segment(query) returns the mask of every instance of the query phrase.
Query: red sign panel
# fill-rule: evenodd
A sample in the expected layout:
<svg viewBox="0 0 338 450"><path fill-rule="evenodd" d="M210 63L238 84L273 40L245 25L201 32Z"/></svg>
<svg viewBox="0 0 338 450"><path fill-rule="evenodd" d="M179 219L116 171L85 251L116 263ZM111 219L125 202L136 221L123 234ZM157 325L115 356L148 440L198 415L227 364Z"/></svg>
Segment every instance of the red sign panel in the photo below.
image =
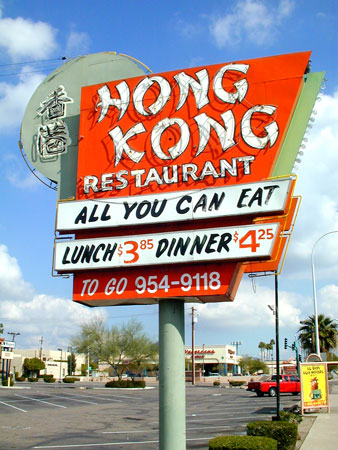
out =
<svg viewBox="0 0 338 450"><path fill-rule="evenodd" d="M159 267L161 268L145 267L142 271L132 268L115 271L85 272L78 272L74 274L73 300L91 306L106 306L124 304L144 304L152 303L161 298L179 298L205 302L233 300L238 286L232 274L242 274L241 264L220 262L220 263L201 264Z"/></svg>
<svg viewBox="0 0 338 450"><path fill-rule="evenodd" d="M193 189L264 180L270 176L301 89L310 52L299 53L182 70L112 82L82 88L79 142L77 199L124 196Z"/></svg>

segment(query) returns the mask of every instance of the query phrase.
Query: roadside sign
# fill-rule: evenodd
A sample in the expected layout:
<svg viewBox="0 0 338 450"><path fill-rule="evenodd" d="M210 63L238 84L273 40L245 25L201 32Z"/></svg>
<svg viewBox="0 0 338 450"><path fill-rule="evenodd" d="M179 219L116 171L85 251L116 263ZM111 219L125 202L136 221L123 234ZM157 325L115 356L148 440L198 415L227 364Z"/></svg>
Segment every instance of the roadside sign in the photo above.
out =
<svg viewBox="0 0 338 450"><path fill-rule="evenodd" d="M15 347L15 340L14 342L12 341L5 341L1 343L1 347L4 348L10 348L14 349Z"/></svg>
<svg viewBox="0 0 338 450"><path fill-rule="evenodd" d="M223 217L242 216L260 216L284 212L286 203L294 180L290 177L259 182L211 188L195 191L182 191L179 196L174 192L128 197L110 198L94 200L70 201L58 202L58 207L56 225L56 230L62 232L92 229L145 225L162 223L190 221Z"/></svg>
<svg viewBox="0 0 338 450"><path fill-rule="evenodd" d="M221 262L216 263L185 265L172 265L152 267L134 268L115 269L102 271L79 271L74 273L73 300L91 306L106 306L124 304L154 304L154 299L169 298L193 299L197 302L233 301L238 287L232 278L233 273L241 275L242 264L234 262Z"/></svg>
<svg viewBox="0 0 338 450"><path fill-rule="evenodd" d="M65 84L60 85L39 106L44 111L55 96L65 104L63 109L80 111L76 187L75 195L60 195L57 210L53 268L57 273L74 273L73 300L92 306L130 303L157 302L159 298L174 296L189 301L228 301L233 299L243 273L253 270L276 270L287 248L288 238L285 233L293 216L291 202L296 177L285 171L272 179L300 95L304 87L304 75L310 56L310 51L290 54L204 66L154 74L106 78L82 85L80 103ZM72 240L58 238L67 233L76 234ZM216 277L218 283L210 284L210 276ZM226 274L214 269L217 263ZM202 290L199 277L204 277ZM44 155L42 142L40 153ZM69 154L70 148L62 153Z"/></svg>
<svg viewBox="0 0 338 450"><path fill-rule="evenodd" d="M309 409L327 408L329 413L329 407L328 382L327 367L326 363L300 363L301 395L302 411Z"/></svg>
<svg viewBox="0 0 338 450"><path fill-rule="evenodd" d="M1 354L1 358L4 359L8 360L12 360L14 356L13 354L14 353L10 351L6 351L2 350Z"/></svg>
<svg viewBox="0 0 338 450"><path fill-rule="evenodd" d="M303 78L311 52L296 53L186 69L114 81L83 87L81 93L79 144L76 200L111 198L188 190L261 181L271 176L300 93L304 83Z"/></svg>
<svg viewBox="0 0 338 450"><path fill-rule="evenodd" d="M55 248L55 269L60 272L65 272L88 269L102 269L106 268L157 265L220 260L244 260L269 258L279 230L279 223L272 223L268 224L259 224L231 227L213 228L164 233L118 237L74 240L70 241L57 241Z"/></svg>

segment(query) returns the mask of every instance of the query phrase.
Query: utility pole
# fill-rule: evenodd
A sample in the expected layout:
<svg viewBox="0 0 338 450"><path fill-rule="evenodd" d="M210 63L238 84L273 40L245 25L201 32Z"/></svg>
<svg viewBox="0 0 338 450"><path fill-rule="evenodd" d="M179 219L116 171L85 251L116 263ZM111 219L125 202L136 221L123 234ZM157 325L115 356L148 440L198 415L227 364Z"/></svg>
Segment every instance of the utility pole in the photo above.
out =
<svg viewBox="0 0 338 450"><path fill-rule="evenodd" d="M7 333L10 335L12 335L12 342L16 341L15 340L15 337L19 335L20 335L20 333L10 332Z"/></svg>
<svg viewBox="0 0 338 450"><path fill-rule="evenodd" d="M7 361L7 371L8 387L10 384L10 378L11 364L11 360ZM15 338L20 335L20 333L12 332L8 332L8 334L12 336L12 342L15 342Z"/></svg>
<svg viewBox="0 0 338 450"><path fill-rule="evenodd" d="M277 402L276 406L277 412L277 419L279 422L280 418L280 375L279 344L279 310L278 287L278 274L276 270L275 275L275 325L276 341L275 346L276 344L276 364L277 386L277 396L276 398Z"/></svg>
<svg viewBox="0 0 338 450"><path fill-rule="evenodd" d="M195 308L193 306L192 308L192 314L191 312L192 318L192 385L195 385L195 323L197 323L198 319L198 314Z"/></svg>
<svg viewBox="0 0 338 450"><path fill-rule="evenodd" d="M90 369L90 354L89 349L88 347L87 363L87 380L89 383L90 377L89 373Z"/></svg>
<svg viewBox="0 0 338 450"><path fill-rule="evenodd" d="M39 342L40 342L40 361L42 361L42 352L43 346L42 348L43 342L43 336L42 336Z"/></svg>
<svg viewBox="0 0 338 450"><path fill-rule="evenodd" d="M194 336L195 332L194 328L195 320L194 314L195 310L193 306L192 309L192 385L195 385L195 353Z"/></svg>

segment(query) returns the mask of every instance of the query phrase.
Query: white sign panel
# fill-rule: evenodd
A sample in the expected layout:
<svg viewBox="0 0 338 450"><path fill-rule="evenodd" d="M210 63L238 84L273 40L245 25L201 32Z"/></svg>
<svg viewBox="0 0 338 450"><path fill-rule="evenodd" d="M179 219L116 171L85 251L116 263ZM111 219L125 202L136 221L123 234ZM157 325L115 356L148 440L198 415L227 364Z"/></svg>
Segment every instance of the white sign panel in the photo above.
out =
<svg viewBox="0 0 338 450"><path fill-rule="evenodd" d="M56 230L61 231L73 231L87 229L105 228L158 223L162 223L242 215L264 215L283 211L290 188L291 178L287 178L225 187L211 188L200 190L186 191L130 197L107 198L100 200L67 201L58 203Z"/></svg>
<svg viewBox="0 0 338 450"><path fill-rule="evenodd" d="M61 272L70 272L78 270L151 265L223 260L244 260L269 258L279 229L279 223L272 223L268 224L254 224L243 226L236 226L220 228L192 230L184 231L130 236L75 240L71 241L55 241L54 270Z"/></svg>
<svg viewBox="0 0 338 450"><path fill-rule="evenodd" d="M2 349L1 356L2 359L11 360L13 359L13 352L7 351L3 351Z"/></svg>
<svg viewBox="0 0 338 450"><path fill-rule="evenodd" d="M15 342L11 341L4 341L1 343L1 347L4 348L13 348L14 350L15 346Z"/></svg>

